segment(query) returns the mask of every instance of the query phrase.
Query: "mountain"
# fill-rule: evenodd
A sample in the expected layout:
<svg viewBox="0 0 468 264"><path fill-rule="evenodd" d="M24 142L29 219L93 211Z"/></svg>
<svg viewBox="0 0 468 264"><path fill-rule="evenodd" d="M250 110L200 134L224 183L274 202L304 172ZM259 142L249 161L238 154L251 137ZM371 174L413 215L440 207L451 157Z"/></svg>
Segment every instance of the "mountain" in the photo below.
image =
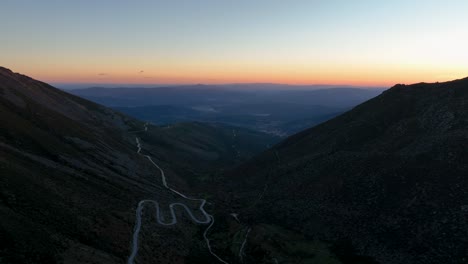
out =
<svg viewBox="0 0 468 264"><path fill-rule="evenodd" d="M0 263L124 263L133 255L136 263L314 263L359 264L422 263L463 263L467 261L468 229L468 78L445 83L398 85L330 120L287 138L269 149L278 139L252 130L215 123L184 123L161 126L146 123L78 97L4 68L0 70ZM171 217L169 209L181 206ZM140 244L135 255L135 240Z"/></svg>
<svg viewBox="0 0 468 264"><path fill-rule="evenodd" d="M135 212L138 202L143 199L157 199L162 205L181 200L161 183L159 170L151 163L156 162L166 173L170 186L186 193L198 194L198 186L216 185L216 178L224 169L232 167L276 142L278 138L245 129L214 124L188 123L162 127L147 124L105 107L69 94L44 83L0 67L0 263L124 263L129 256L135 222ZM205 246L202 231L205 227L195 225L187 220L186 224L166 229L158 227L149 215L145 219L144 232L149 233L159 232L164 239L153 241L150 236L142 236L144 246L155 250L142 250L137 258L140 264L145 259L164 262L182 263L191 254L207 261L212 259ZM196 211L199 205L192 202L187 205ZM153 157L151 162L139 153ZM200 193L201 197L207 197L210 193Z"/></svg>
<svg viewBox="0 0 468 264"><path fill-rule="evenodd" d="M271 149L226 175L225 190L218 194L225 199L224 210L237 211L240 220L251 228L249 246L245 251L247 263L304 263L296 260L306 260L316 263L466 263L468 255L468 78L450 82L429 84L397 85L374 98L333 119L288 138Z"/></svg>
<svg viewBox="0 0 468 264"><path fill-rule="evenodd" d="M288 136L332 118L356 105L380 94L384 90L376 88L371 89L346 87L346 88L329 87L325 89L300 90L303 86L260 85L223 85L219 86L207 85L181 86L150 88L95 88L72 90L71 93L108 106L132 116L140 119L163 125L179 122L197 121L204 122L213 122L242 127L281 136Z"/></svg>
<svg viewBox="0 0 468 264"><path fill-rule="evenodd" d="M342 88L376 89L384 89L387 87L369 86L336 85L325 85L321 84L311 85L298 85L274 83L242 83L220 84L194 84L190 85L176 84L126 84L118 83L120 84L104 83L52 83L54 86L64 90L83 90L87 89L116 88L165 88L173 87L180 88L197 88L231 90L237 91L241 90L256 91L275 91L294 90L298 91L309 90L317 90L341 87Z"/></svg>

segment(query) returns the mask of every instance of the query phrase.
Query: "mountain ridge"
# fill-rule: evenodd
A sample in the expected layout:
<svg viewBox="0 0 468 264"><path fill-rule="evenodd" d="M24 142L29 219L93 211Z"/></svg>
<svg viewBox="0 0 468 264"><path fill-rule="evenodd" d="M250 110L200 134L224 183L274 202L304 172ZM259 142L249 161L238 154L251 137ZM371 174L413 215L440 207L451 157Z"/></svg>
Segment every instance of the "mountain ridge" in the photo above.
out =
<svg viewBox="0 0 468 264"><path fill-rule="evenodd" d="M240 218L246 221L275 224L288 227L300 233L340 245L344 239L357 254L371 257L379 263L459 263L465 259L468 230L465 208L468 203L468 196L465 191L468 187L468 167L466 161L468 157L468 78L450 82L430 84L399 85L337 117L288 138L240 167L226 177L230 182L227 187L236 195L226 200L226 208L231 204L240 211ZM255 206L248 205L262 192L262 200Z"/></svg>

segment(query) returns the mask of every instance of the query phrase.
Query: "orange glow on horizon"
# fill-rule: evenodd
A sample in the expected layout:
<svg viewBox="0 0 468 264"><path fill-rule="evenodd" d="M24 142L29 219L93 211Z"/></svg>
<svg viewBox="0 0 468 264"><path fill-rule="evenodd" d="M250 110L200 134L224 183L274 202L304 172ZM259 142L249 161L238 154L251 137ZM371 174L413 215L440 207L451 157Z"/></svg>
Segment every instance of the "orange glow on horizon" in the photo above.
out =
<svg viewBox="0 0 468 264"><path fill-rule="evenodd" d="M45 82L52 83L113 84L200 84L253 83L273 83L297 85L345 85L390 87L398 83L408 84L422 82L440 82L463 78L468 76L468 65L462 65L458 63L439 65L424 61L418 63L380 62L363 58L358 64L351 60L323 60L311 61L304 59L300 61L296 60L276 59L254 61L242 59L216 60L184 60L168 59L164 61L155 61L143 58L130 61L115 57L103 58L95 61L81 60L71 60L63 62L57 59L49 59L41 57L30 59L25 56L24 60L18 60L11 65L3 65L12 70Z"/></svg>
<svg viewBox="0 0 468 264"><path fill-rule="evenodd" d="M309 84L371 86L391 86L397 83L439 82L468 77L468 33L467 1L454 1L449 5L441 1L397 1L377 3L377 1L314 1L301 0L294 4L284 1L236 1L174 1L146 1L136 5L128 0L110 4L105 1L82 2L70 1L63 5L32 0L27 6L18 1L6 1L0 10L1 17L9 23L0 23L6 38L1 44L1 65L42 81L53 83L126 84L191 84L256 83Z"/></svg>
<svg viewBox="0 0 468 264"><path fill-rule="evenodd" d="M123 69L100 73L94 69L88 70L75 69L71 70L63 69L40 71L36 69L11 69L47 83L67 83L120 84L199 84L254 83L272 83L296 85L337 85L369 86L390 87L397 83L440 82L463 78L468 76L468 70L414 70L406 68L373 67L373 69L365 67L356 67L347 69L346 67L324 68L314 70L303 68L295 68L291 67L286 69L274 68L267 69L263 68L246 69L242 70L238 68L220 68L216 70L204 69L184 69L177 72L172 69L163 70L146 70L140 72Z"/></svg>

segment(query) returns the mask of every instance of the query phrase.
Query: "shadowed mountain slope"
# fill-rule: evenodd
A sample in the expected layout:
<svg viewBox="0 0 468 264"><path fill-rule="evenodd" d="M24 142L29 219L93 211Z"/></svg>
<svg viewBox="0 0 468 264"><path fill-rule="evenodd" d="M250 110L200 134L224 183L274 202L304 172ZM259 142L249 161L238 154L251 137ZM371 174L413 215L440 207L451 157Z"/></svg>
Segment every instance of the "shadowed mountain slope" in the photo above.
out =
<svg viewBox="0 0 468 264"><path fill-rule="evenodd" d="M468 78L445 83L404 85L397 85L380 95L331 120L293 136L233 172L229 177L227 204L239 212L242 219L254 225L264 223L279 225L304 234L308 239L326 241L344 263L462 263L467 261L468 225ZM263 257L279 253L264 247ZM261 247L267 241L257 241L257 246Z"/></svg>
<svg viewBox="0 0 468 264"><path fill-rule="evenodd" d="M143 170L136 170L142 165L134 151L133 138L123 132L139 128L141 123L100 106L56 89L46 84L1 68L0 73L0 166L1 176L0 198L1 222L0 229L2 240L1 256L4 263L50 263L83 257L82 262L92 261L91 254L99 254L101 263L112 263L125 256L131 229L131 208L140 194L148 193L154 188L146 188Z"/></svg>
<svg viewBox="0 0 468 264"><path fill-rule="evenodd" d="M238 128L199 124L181 124L171 127L149 126L147 133L141 133L144 123L107 108L61 91L48 85L4 68L0 69L0 263L124 263L129 253L131 237L135 219L135 207L141 199L154 198L164 204L175 199L173 194L162 187L159 173L151 163L136 153L135 136L140 137L143 144L143 153L151 155L166 172L169 184L189 193L195 192L192 187L205 173L213 175L222 168L232 166L265 149L267 145L276 142L276 138L260 133ZM164 238L153 241L142 238L146 246L155 250L140 252L140 264L145 259L156 261L182 263L191 252L195 252L203 258L211 259L204 245L203 238L197 226L190 223L170 229L158 230L148 215L144 232L157 232ZM205 176L204 183L210 183L211 178Z"/></svg>

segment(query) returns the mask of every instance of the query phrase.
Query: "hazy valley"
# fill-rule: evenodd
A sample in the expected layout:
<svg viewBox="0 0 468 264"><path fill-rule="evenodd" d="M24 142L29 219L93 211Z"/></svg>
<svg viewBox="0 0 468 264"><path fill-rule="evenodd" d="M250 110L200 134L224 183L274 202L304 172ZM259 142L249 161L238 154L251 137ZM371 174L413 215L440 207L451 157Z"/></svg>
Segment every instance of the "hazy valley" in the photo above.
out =
<svg viewBox="0 0 468 264"><path fill-rule="evenodd" d="M71 90L71 93L113 108L141 120L146 120L159 125L166 125L179 122L198 121L203 122L218 123L247 128L283 137L287 136L327 120L381 93L384 89L380 88L326 87L319 86L314 89L308 90L300 86L285 85L277 86L257 84L256 85L240 84L238 85L203 85L148 88L94 88Z"/></svg>

